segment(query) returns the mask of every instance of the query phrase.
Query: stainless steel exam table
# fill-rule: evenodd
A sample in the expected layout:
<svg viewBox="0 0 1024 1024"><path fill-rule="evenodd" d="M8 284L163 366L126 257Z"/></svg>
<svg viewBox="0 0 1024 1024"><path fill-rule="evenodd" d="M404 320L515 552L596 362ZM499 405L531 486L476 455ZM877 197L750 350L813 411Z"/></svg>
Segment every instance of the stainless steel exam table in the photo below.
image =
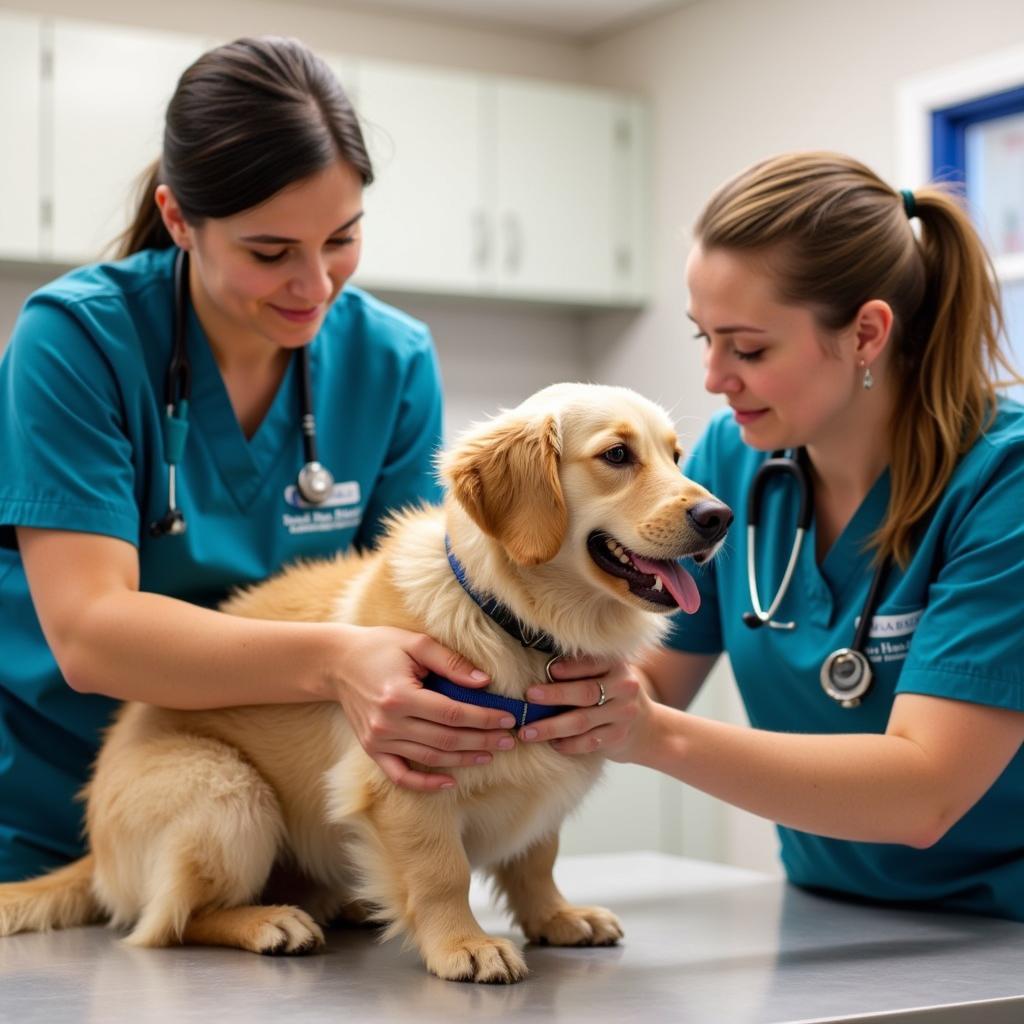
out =
<svg viewBox="0 0 1024 1024"><path fill-rule="evenodd" d="M762 874L653 853L562 857L555 873L569 899L611 907L623 921L627 939L620 947L596 949L526 948L531 977L512 987L446 983L426 974L416 955L394 942L379 946L370 930L333 930L326 953L301 958L270 958L227 949L136 950L123 947L109 930L99 927L0 939L0 1022L56 1024L90 1022L334 1022L575 1021L638 1021L731 1024L825 1021L897 1021L906 1024L1004 1024L1024 1022L1024 924L971 916L871 908L813 896ZM490 905L484 886L474 886L473 901L485 929L519 937Z"/></svg>

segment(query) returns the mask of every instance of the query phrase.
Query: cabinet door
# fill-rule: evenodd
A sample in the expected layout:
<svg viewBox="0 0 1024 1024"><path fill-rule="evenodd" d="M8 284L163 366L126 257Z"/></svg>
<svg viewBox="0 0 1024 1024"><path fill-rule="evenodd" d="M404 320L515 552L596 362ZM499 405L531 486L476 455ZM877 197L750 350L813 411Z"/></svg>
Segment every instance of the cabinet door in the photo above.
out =
<svg viewBox="0 0 1024 1024"><path fill-rule="evenodd" d="M643 101L633 98L621 98L615 102L614 121L612 226L613 278L609 301L630 304L641 304L649 296L651 229L650 198L651 194L648 108Z"/></svg>
<svg viewBox="0 0 1024 1024"><path fill-rule="evenodd" d="M357 280L370 286L463 293L477 290L491 256L482 195L480 80L478 76L360 60L356 76L357 105L377 177L364 196L363 252Z"/></svg>
<svg viewBox="0 0 1024 1024"><path fill-rule="evenodd" d="M586 301L607 301L615 282L615 188L616 102L611 93L500 79L493 85L500 285L502 292L530 297Z"/></svg>
<svg viewBox="0 0 1024 1024"><path fill-rule="evenodd" d="M358 114L358 73L359 59L323 52L318 54L335 75L342 87L349 101L355 107Z"/></svg>
<svg viewBox="0 0 1024 1024"><path fill-rule="evenodd" d="M0 146L0 229L0 256L10 258L38 258L40 254L40 134L41 19L6 12L0 12L0 121L3 125L3 137Z"/></svg>
<svg viewBox="0 0 1024 1024"><path fill-rule="evenodd" d="M181 73L204 50L203 38L58 21L54 27L53 140L54 166L53 223L53 257L71 262L97 259L131 220L140 175L161 152L165 110Z"/></svg>

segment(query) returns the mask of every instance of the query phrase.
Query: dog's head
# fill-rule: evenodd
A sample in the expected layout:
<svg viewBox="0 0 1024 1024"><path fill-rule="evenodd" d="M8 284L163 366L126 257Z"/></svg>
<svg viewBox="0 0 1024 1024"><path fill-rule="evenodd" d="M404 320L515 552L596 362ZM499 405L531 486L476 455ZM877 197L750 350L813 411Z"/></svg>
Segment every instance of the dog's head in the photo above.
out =
<svg viewBox="0 0 1024 1024"><path fill-rule="evenodd" d="M562 383L540 391L514 409L468 431L441 461L441 470L450 493L481 531L498 544L509 561L522 568L554 562L620 602L652 612L696 611L700 598L691 576L677 561L686 557L703 563L719 549L732 518L731 511L703 488L683 476L678 467L680 448L672 422L662 408L626 388Z"/></svg>

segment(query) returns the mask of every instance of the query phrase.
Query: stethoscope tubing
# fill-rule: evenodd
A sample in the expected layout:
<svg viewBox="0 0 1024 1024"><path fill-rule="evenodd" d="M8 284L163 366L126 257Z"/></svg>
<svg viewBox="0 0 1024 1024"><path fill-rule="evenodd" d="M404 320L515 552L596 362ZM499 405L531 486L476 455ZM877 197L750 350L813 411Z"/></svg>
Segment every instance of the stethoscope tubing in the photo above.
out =
<svg viewBox="0 0 1024 1024"><path fill-rule="evenodd" d="M192 368L187 349L187 317L190 298L189 275L189 258L186 250L179 248L175 257L173 273L174 301L174 316L172 336L172 352L165 378L165 418L164 422L165 458L168 469L168 511L163 519L150 524L150 534L155 537L185 533L186 522L177 502L177 465L182 456L188 429L188 411L191 398ZM297 477L296 486L303 500L312 505L322 505L334 490L334 477L318 460L315 416L313 412L311 373L308 346L304 345L297 350L300 363L300 386L302 406L301 424L304 464Z"/></svg>
<svg viewBox="0 0 1024 1024"><path fill-rule="evenodd" d="M755 627L762 624L774 629L793 630L796 622L775 622L774 616L789 589L799 558L806 532L802 527L797 527L789 559L782 580L768 609L762 610L757 591L756 568L756 526L748 523L747 570L749 587L754 616L759 622L753 623L746 617L744 621Z"/></svg>
<svg viewBox="0 0 1024 1024"><path fill-rule="evenodd" d="M319 463L317 451L316 425L313 410L313 404L310 359L307 347L303 346L299 351L300 363L300 383L302 398L301 432L304 452L304 460L305 464Z"/></svg>
<svg viewBox="0 0 1024 1024"><path fill-rule="evenodd" d="M806 457L801 450L791 457L783 451L775 451L759 468L755 475L747 501L747 574L753 612L744 615L744 621L751 629L766 625L774 629L793 630L796 622L774 622L774 616L789 589L812 516L811 487L804 461ZM767 610L763 610L759 599L756 575L756 531L759 524L764 491L771 476L790 476L797 488L799 503L796 532L783 578Z"/></svg>
<svg viewBox="0 0 1024 1024"><path fill-rule="evenodd" d="M767 624L772 629L795 630L796 622L775 622L774 617L789 590L812 515L812 490L804 449L799 449L793 456L777 450L760 466L754 478L748 498L747 555L747 575L753 611L744 613L742 619L747 626L755 629ZM789 559L780 584L766 611L761 608L757 586L756 536L765 486L773 475L782 475L792 478L797 485L799 500L798 520ZM856 707L872 686L874 674L866 650L874 617L891 564L891 557L878 562L855 632L851 647L835 650L823 661L819 675L822 688L828 696L845 708Z"/></svg>

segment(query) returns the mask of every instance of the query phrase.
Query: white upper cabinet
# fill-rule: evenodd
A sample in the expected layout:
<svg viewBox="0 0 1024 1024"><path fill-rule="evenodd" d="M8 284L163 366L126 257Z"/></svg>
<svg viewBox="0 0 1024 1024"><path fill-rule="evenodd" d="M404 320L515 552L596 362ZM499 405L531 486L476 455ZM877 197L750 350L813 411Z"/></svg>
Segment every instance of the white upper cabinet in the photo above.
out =
<svg viewBox="0 0 1024 1024"><path fill-rule="evenodd" d="M353 92L378 177L365 196L364 250L357 279L366 286L592 305L634 304L644 297L644 205L636 194L646 191L642 108L638 102L604 91L362 61L353 76Z"/></svg>
<svg viewBox="0 0 1024 1024"><path fill-rule="evenodd" d="M0 15L0 120L3 126L0 151L0 257L18 259L37 259L40 255L40 150L41 24L39 19L3 11Z"/></svg>
<svg viewBox="0 0 1024 1024"><path fill-rule="evenodd" d="M494 280L501 294L595 306L640 304L647 295L648 170L646 112L642 101L616 93L536 82L492 79L488 93L490 146L493 150L493 204L497 238Z"/></svg>
<svg viewBox="0 0 1024 1024"><path fill-rule="evenodd" d="M497 277L505 292L540 298L569 297L583 301L605 299L615 290L619 191L637 187L637 183L618 177L616 103L611 95L601 92L502 79L494 84L494 117L488 120L495 134L496 212L499 243Z"/></svg>
<svg viewBox="0 0 1024 1024"><path fill-rule="evenodd" d="M327 55L357 109L377 178L364 195L363 255L356 281L369 287L423 293L507 298L590 307L638 305L647 296L647 115L642 101L610 91ZM0 194L17 199L0 205L0 259L50 259L73 263L101 258L131 222L141 176L161 152L164 112L182 71L211 44L205 38L3 12L0 16L0 109L4 115Z"/></svg>
<svg viewBox="0 0 1024 1024"><path fill-rule="evenodd" d="M358 280L380 287L449 292L475 291L482 271L490 259L488 247L492 242L483 203L484 174L481 129L481 86L477 76L360 61L356 75L356 100L367 147L374 165L375 181L364 194L363 247Z"/></svg>
<svg viewBox="0 0 1024 1024"><path fill-rule="evenodd" d="M137 182L146 168L161 154L164 112L183 70L204 50L204 39L159 32L133 30L58 20L53 29L53 211L52 258L70 262L97 259L128 225L133 214Z"/></svg>

